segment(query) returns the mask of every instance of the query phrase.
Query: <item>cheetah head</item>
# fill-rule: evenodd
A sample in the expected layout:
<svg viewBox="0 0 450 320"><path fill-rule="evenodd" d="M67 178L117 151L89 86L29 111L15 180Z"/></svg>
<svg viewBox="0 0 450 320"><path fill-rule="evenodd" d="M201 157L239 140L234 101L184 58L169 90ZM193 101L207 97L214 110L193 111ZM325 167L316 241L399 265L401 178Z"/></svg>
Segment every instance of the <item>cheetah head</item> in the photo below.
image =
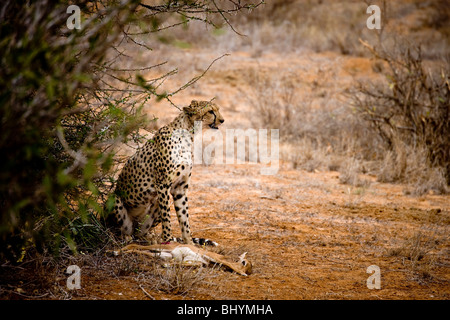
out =
<svg viewBox="0 0 450 320"><path fill-rule="evenodd" d="M208 127L212 129L218 129L218 126L224 122L224 118L222 116L219 111L219 107L215 104L211 102L207 101L197 101L193 100L189 106L183 108L184 113L187 114L192 122L198 121L202 121L203 127Z"/></svg>

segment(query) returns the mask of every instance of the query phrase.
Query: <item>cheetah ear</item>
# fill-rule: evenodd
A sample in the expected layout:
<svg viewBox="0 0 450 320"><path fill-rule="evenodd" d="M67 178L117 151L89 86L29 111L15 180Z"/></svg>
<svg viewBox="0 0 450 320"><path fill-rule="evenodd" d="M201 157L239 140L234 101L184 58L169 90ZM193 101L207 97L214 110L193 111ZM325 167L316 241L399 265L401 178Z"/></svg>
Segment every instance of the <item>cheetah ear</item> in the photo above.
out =
<svg viewBox="0 0 450 320"><path fill-rule="evenodd" d="M195 114L197 110L196 110L198 106L198 101L194 100L193 100L189 106L183 108L183 110L186 114L191 115Z"/></svg>
<svg viewBox="0 0 450 320"><path fill-rule="evenodd" d="M186 107L184 107L183 110L184 113L188 115L192 115L196 113L195 112L194 108L193 108L190 106Z"/></svg>

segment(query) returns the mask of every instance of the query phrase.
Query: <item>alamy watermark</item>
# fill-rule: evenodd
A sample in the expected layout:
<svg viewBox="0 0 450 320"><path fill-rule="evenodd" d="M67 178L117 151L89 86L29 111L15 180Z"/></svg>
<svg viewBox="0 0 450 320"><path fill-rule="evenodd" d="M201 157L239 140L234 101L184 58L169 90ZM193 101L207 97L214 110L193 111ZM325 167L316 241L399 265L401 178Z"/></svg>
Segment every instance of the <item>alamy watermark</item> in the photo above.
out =
<svg viewBox="0 0 450 320"><path fill-rule="evenodd" d="M192 147L189 137L191 133L189 131L182 129L175 130L172 136L173 145L181 144L180 149L174 149L171 153L172 161L177 164L185 163L190 164L211 164L214 159L214 164L243 164L247 162L252 163L259 163L266 165L259 170L262 175L274 175L278 172L279 166L279 129L242 129L225 129L225 137L220 130L212 130L202 131L202 122L196 121L194 127L195 133ZM193 150L193 160L191 157L191 150Z"/></svg>
<svg viewBox="0 0 450 320"><path fill-rule="evenodd" d="M66 285L69 290L80 289L81 287L81 270L79 266L75 265L71 265L67 268L66 272L67 274L71 274L67 279Z"/></svg>
<svg viewBox="0 0 450 320"><path fill-rule="evenodd" d="M66 23L67 28L71 30L76 29L81 29L81 16L80 11L81 13L79 6L75 5L69 5L65 13L72 14L67 18Z"/></svg>
<svg viewBox="0 0 450 320"><path fill-rule="evenodd" d="M366 13L372 15L367 18L366 24L367 28L372 30L375 29L381 29L381 11L379 6L375 5L371 5L367 8Z"/></svg>
<svg viewBox="0 0 450 320"><path fill-rule="evenodd" d="M372 265L367 268L366 272L373 275L368 277L366 282L368 290L369 289L381 289L381 274L380 267L376 265Z"/></svg>

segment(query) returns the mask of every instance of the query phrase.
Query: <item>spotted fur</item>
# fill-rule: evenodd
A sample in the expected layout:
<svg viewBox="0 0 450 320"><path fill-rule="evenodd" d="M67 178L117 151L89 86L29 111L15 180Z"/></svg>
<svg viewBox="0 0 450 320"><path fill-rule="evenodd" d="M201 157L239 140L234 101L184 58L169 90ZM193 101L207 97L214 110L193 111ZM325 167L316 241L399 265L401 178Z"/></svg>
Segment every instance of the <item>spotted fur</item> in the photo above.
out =
<svg viewBox="0 0 450 320"><path fill-rule="evenodd" d="M140 237L144 236L152 229L160 223L162 224L162 233L161 238L163 242L173 241L169 216L170 208L170 198L172 197L181 231L183 243L193 244L190 230L187 193L191 177L194 128L195 121L202 121L202 128L217 129L224 121L216 104L204 101L192 101L190 105L183 110L174 121L158 130L153 137L129 159L123 168L118 178L115 190L115 204L112 212L109 216L108 223L120 231L122 235L136 235Z"/></svg>

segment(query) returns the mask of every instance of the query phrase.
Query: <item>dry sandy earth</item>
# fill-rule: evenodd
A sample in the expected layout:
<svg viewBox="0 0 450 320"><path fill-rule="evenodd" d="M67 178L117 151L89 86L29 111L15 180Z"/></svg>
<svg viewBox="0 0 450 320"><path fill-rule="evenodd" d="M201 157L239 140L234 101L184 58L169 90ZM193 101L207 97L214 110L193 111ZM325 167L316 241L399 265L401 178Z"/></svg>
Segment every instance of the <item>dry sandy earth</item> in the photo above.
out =
<svg viewBox="0 0 450 320"><path fill-rule="evenodd" d="M205 271L204 277L184 294L179 295L156 288L135 274L111 279L87 269L83 280L83 290L77 294L79 298L134 299L213 299L450 299L449 249L450 197L430 194L419 197L404 195L405 186L379 183L371 176L361 177L371 182L364 187L356 187L340 184L338 171L310 172L292 169L290 163L282 162L278 173L273 176L260 175L261 164L195 166L190 191L190 215L194 236L209 238L219 242L223 251L235 257L246 250L253 265L253 274L245 277L219 270ZM370 59L343 57L332 53L277 55L270 54L253 56L244 52L238 52L219 61L199 83L177 96L174 101L183 106L193 99L210 99L215 95L226 120L224 128L246 128L254 126L253 115L247 95L251 91L249 79L256 70L261 74L285 74L291 76L302 94L317 94L316 104L327 103L319 98L343 91L350 84L353 76L369 76L373 74ZM169 63L179 64L180 58L197 67L186 72L186 80L195 75L221 54L205 53L188 50L169 58ZM370 275L366 271L370 265L380 266L381 275L381 289L369 290L365 282ZM167 108L161 104L148 108L148 114L162 118L158 125L168 121L176 112L167 114ZM180 84L167 82L168 91ZM173 214L174 231L178 229L175 214Z"/></svg>
<svg viewBox="0 0 450 320"><path fill-rule="evenodd" d="M311 173L286 169L281 169L276 177L260 176L258 166L229 165L222 167L196 167L190 194L192 225L196 236L206 237L217 241L236 258L241 252L248 251L248 259L253 263L253 274L247 277L218 270L210 272L185 295L175 295L159 290L151 290L151 285L141 285L138 275L130 275L113 279L101 276L94 270L87 270L87 276L83 278L83 289L78 298L125 299L147 299L140 286L155 299L388 299L448 299L450 292L448 225L450 223L448 197L429 195L419 198L404 197L401 186L373 182L366 190L358 190L339 183L337 172L325 172ZM368 290L366 283L369 275L365 270L371 265L379 265L381 273L381 290ZM414 258L418 251L421 258Z"/></svg>

